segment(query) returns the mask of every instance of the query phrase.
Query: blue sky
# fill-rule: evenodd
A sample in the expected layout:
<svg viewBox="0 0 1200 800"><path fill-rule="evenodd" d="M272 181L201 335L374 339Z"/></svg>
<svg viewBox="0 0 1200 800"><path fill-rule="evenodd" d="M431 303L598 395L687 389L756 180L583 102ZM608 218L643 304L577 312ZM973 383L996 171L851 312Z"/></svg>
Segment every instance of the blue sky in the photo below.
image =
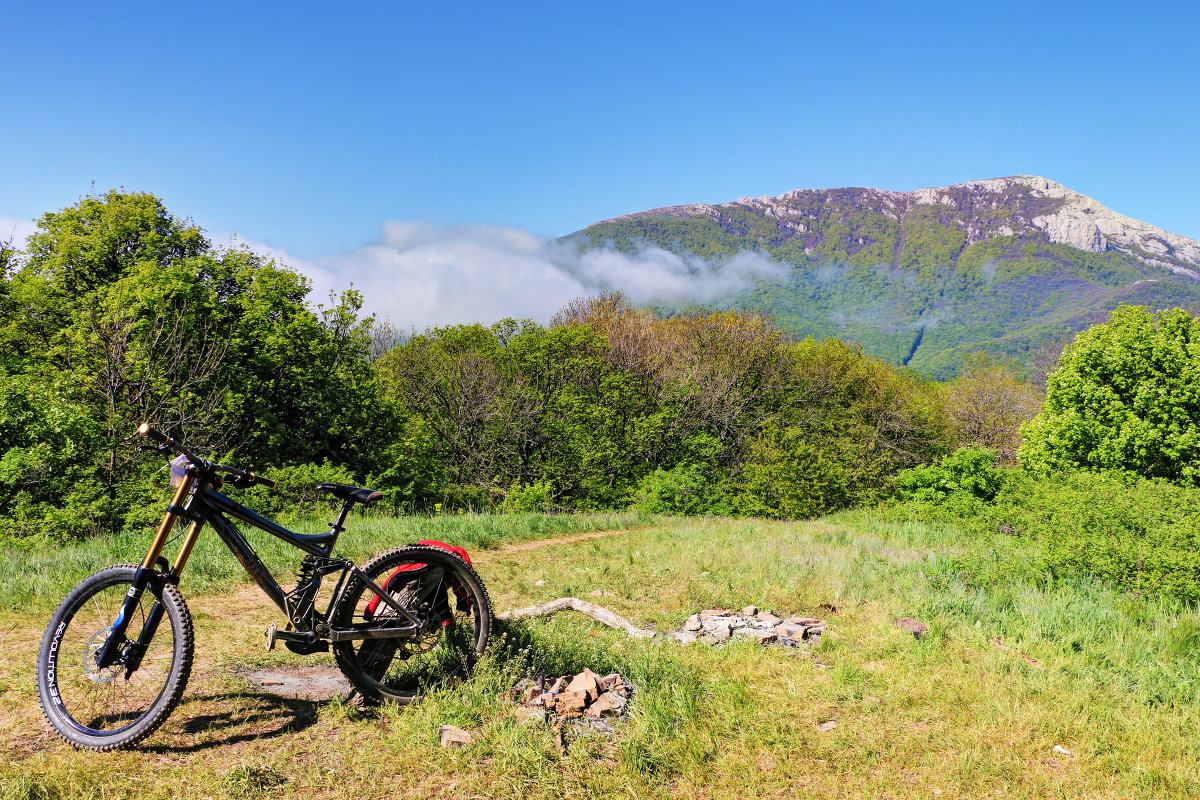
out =
<svg viewBox="0 0 1200 800"><path fill-rule="evenodd" d="M803 188L861 185L904 190L1009 174L1038 174L1059 181L1120 212L1183 235L1200 239L1200 72L1194 46L1200 15L1196 5L840 3L353 3L101 4L7 4L0 60L0 218L25 220L72 203L86 192L122 186L159 195L174 214L191 217L217 237L234 233L302 262L323 263L383 242L387 222L510 228L538 238L558 236L617 214L683 202L718 202Z"/></svg>

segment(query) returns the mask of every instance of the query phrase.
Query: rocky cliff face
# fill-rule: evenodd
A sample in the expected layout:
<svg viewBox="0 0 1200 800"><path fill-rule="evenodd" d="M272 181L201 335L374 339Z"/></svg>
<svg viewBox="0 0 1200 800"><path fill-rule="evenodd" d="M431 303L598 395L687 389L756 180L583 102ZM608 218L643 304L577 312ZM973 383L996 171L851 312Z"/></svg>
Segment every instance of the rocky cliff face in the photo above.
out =
<svg viewBox="0 0 1200 800"><path fill-rule="evenodd" d="M863 188L791 191L776 197L743 198L719 205L693 204L666 207L618 217L598 224L658 217L679 218L707 217L736 231L740 209L771 218L785 238L806 237L823 215L813 209L814 203L836 207L847 203L859 210L869 209L900 222L910 211L921 206L943 207L949 222L965 232L967 246L996 236L1015 236L1064 244L1092 253L1113 251L1130 255L1155 266L1200 281L1200 243L1112 211L1095 200L1040 176L1010 176L905 192Z"/></svg>

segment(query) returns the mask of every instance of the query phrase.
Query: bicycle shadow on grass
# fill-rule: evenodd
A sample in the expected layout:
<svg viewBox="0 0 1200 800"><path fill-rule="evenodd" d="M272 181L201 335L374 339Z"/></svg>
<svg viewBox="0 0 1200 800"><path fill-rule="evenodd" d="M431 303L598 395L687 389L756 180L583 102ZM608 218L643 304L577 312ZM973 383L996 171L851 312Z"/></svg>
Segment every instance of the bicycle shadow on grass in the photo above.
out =
<svg viewBox="0 0 1200 800"><path fill-rule="evenodd" d="M255 740L269 739L302 731L316 723L320 706L328 701L286 697L264 692L240 690L190 697L186 705L197 707L217 706L222 710L187 716L187 707L176 710L173 718L155 738L162 740L164 733L171 743L143 747L144 751L159 754L173 754L199 752Z"/></svg>

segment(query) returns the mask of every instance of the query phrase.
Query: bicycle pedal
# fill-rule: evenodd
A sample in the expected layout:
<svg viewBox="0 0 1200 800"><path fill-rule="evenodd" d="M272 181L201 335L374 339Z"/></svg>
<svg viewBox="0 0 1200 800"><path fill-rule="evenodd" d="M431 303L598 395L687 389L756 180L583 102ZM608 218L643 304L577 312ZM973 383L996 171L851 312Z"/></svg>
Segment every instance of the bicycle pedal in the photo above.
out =
<svg viewBox="0 0 1200 800"><path fill-rule="evenodd" d="M267 639L266 649L268 652L274 649L278 632L278 628L276 623L271 623L264 633Z"/></svg>

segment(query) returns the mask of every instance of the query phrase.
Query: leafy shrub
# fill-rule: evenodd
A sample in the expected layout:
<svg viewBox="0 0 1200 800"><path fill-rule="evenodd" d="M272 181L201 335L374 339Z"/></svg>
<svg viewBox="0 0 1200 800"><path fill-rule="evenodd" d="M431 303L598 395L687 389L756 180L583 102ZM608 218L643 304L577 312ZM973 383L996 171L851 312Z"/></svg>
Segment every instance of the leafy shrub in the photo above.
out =
<svg viewBox="0 0 1200 800"><path fill-rule="evenodd" d="M1049 579L1080 574L1094 575L1128 591L1169 595L1200 602L1200 490L1161 480L1130 478L1127 473L1077 472L1043 475L1023 470L1009 470L991 502L956 502L955 498L970 497L961 491L932 500L918 490L892 509L914 513L922 519L943 521L959 531L970 544L955 557L960 569L985 581L1006 582L1014 576ZM996 537L1016 537L1031 546L1019 549L988 546Z"/></svg>
<svg viewBox="0 0 1200 800"><path fill-rule="evenodd" d="M518 484L509 488L501 507L503 511L528 513L544 513L553 509L554 503L554 490L549 481L536 481L528 484Z"/></svg>
<svg viewBox="0 0 1200 800"><path fill-rule="evenodd" d="M696 464L681 464L669 469L658 469L644 477L639 483L636 492L635 507L648 513L692 515L729 513L730 507L722 487L713 480L708 469Z"/></svg>
<svg viewBox="0 0 1200 800"><path fill-rule="evenodd" d="M262 470L263 474L277 483L274 490L260 485L243 491L237 499L249 507L267 515L304 516L313 514L321 510L333 510L339 508L342 502L329 493L317 489L318 485L324 483L357 484L354 474L345 467L332 465L327 461L322 464L302 464L281 466Z"/></svg>
<svg viewBox="0 0 1200 800"><path fill-rule="evenodd" d="M1024 440L1019 453L1022 464L1044 473L1054 469L1086 468L1127 471L1148 478L1163 478L1190 486L1200 485L1200 322L1180 308L1152 315L1142 307L1120 306L1106 324L1097 325L1080 334L1061 356L1059 368L1049 378L1044 411L1021 430Z"/></svg>
<svg viewBox="0 0 1200 800"><path fill-rule="evenodd" d="M1018 378L1018 368L1015 362L996 358L985 353L976 353L968 356L956 379L947 386L947 410L953 433L959 445L985 447L994 450L998 461L1007 464L1015 463L1020 440L1019 427L1029 421L1039 410L1041 399L1038 388Z"/></svg>
<svg viewBox="0 0 1200 800"><path fill-rule="evenodd" d="M984 501L991 501L1003 485L1004 474L995 467L996 451L982 447L965 447L958 449L944 457L939 465L920 467L901 471L896 477L896 488L902 497L928 501L936 501L954 493L963 492Z"/></svg>
<svg viewBox="0 0 1200 800"><path fill-rule="evenodd" d="M849 504L853 490L852 483L854 478L849 469L851 459L842 454L821 448L799 428L777 429L757 440L737 480L736 508L740 514L790 519L811 518ZM838 444L826 442L826 447Z"/></svg>

